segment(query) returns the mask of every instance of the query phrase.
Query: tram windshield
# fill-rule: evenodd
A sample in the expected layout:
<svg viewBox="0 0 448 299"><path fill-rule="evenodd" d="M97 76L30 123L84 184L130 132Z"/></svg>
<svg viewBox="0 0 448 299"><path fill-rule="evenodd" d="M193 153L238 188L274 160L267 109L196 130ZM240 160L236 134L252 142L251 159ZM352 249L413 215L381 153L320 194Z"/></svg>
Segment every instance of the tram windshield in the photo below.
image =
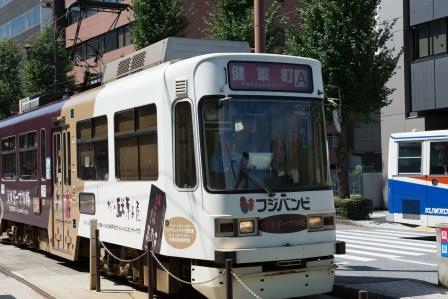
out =
<svg viewBox="0 0 448 299"><path fill-rule="evenodd" d="M265 98L240 97L226 98L210 97L202 100L200 105L202 140L203 145L205 178L207 190L214 192L264 192L306 190L324 188L329 186L327 171L327 159L325 139L323 105L322 100L289 98Z"/></svg>

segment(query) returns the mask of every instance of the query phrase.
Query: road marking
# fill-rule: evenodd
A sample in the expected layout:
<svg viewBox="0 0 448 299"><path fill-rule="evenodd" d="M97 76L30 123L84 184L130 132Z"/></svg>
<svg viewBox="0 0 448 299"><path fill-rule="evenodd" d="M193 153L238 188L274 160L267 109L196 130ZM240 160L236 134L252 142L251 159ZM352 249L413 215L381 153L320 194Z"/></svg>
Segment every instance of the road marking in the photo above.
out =
<svg viewBox="0 0 448 299"><path fill-rule="evenodd" d="M348 247L346 248L352 248L359 249L370 250L374 249L375 251L384 252L402 255L416 256L420 256L424 255L423 253L419 253L408 251L399 250L395 250L375 247L369 246L356 245L349 243L345 245Z"/></svg>
<svg viewBox="0 0 448 299"><path fill-rule="evenodd" d="M383 232L373 231L373 234L377 235L381 235L399 238L410 238L427 237L431 237L434 235L410 235L392 232L391 233ZM358 230L350 230L350 232L364 232L366 231ZM436 242L434 241L416 240L415 241L429 242L427 243Z"/></svg>
<svg viewBox="0 0 448 299"><path fill-rule="evenodd" d="M355 243L355 244L370 245L370 249L379 247L383 247L396 249L403 250L404 247L400 245L384 244L380 242L366 241L362 241L358 239L360 238L348 237L338 237L338 240L344 241L348 244ZM430 254L436 253L436 249L430 250L432 249L420 248L412 247L410 250L417 252L432 253Z"/></svg>
<svg viewBox="0 0 448 299"><path fill-rule="evenodd" d="M398 259L392 259L392 260L404 262L409 263L424 265L436 267L438 266L435 264L428 263L416 261L408 260L400 259L396 258Z"/></svg>
<svg viewBox="0 0 448 299"><path fill-rule="evenodd" d="M421 233L404 231L390 230L391 231L387 230L376 229L375 231L389 233L397 233L402 235L419 236L431 236L434 234L428 233Z"/></svg>
<svg viewBox="0 0 448 299"><path fill-rule="evenodd" d="M378 235L367 233L348 232L344 231L346 232L337 232L337 237L338 235L345 236L350 236L362 238L370 240L383 241L393 243L406 245L423 247L430 248L435 248L435 242L428 241L414 240L405 240L395 237L390 237Z"/></svg>
<svg viewBox="0 0 448 299"><path fill-rule="evenodd" d="M339 234L338 233L337 238L348 238L352 239L359 240L374 242L375 244L379 243L392 244L400 245L411 246L414 248L424 249L424 251L428 252L432 252L436 249L436 245L434 244L416 244L411 241L406 241L398 239L394 240L385 239L377 238L362 237L354 235L344 234Z"/></svg>
<svg viewBox="0 0 448 299"><path fill-rule="evenodd" d="M351 254L356 254L372 256L379 257L394 259L400 258L400 256L394 255L385 254L372 252L366 251L357 250L351 249L346 249L346 253L347 252Z"/></svg>
<svg viewBox="0 0 448 299"><path fill-rule="evenodd" d="M364 262L369 262L377 260L375 259L368 258L355 256L345 254L341 255L336 255L336 257L344 259L359 261Z"/></svg>

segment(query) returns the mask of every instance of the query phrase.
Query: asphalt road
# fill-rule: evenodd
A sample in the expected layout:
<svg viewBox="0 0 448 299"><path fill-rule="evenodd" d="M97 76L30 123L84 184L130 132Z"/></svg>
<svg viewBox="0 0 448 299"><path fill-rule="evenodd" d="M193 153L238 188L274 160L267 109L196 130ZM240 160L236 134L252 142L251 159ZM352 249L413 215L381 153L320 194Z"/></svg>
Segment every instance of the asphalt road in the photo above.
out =
<svg viewBox="0 0 448 299"><path fill-rule="evenodd" d="M346 255L336 256L336 283L348 285L364 286L368 289L377 289L377 293L399 298L405 297L426 298L447 298L446 290L437 287L437 257L437 246L434 233L419 232L415 230L404 230L376 227L364 227L348 225L337 225L337 239L346 242Z"/></svg>

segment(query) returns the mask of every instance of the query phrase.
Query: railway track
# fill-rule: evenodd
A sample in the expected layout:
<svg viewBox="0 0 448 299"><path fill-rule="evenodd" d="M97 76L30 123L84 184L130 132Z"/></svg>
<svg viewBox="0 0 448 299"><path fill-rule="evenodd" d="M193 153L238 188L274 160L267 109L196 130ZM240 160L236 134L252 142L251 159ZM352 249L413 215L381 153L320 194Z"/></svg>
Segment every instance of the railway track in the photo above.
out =
<svg viewBox="0 0 448 299"><path fill-rule="evenodd" d="M0 265L0 273L1 273L8 277L12 278L31 289L35 292L42 296L44 298L51 299L55 299L57 298L53 296L42 289L33 284L26 280L22 277L16 274L4 267Z"/></svg>

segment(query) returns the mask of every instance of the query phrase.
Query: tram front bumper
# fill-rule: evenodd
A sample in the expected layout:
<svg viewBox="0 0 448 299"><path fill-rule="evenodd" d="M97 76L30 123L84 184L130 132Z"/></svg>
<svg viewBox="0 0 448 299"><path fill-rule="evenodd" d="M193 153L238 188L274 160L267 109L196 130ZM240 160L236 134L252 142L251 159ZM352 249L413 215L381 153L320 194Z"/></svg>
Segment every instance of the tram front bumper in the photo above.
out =
<svg viewBox="0 0 448 299"><path fill-rule="evenodd" d="M243 299L244 298L255 298L251 292L264 299L271 299L289 298L301 296L307 296L330 292L334 284L335 275L334 258L330 258L323 260L318 260L306 263L306 267L298 269L289 269L264 272L262 266L253 266L232 268L232 272L236 275L232 277L232 286L233 298ZM201 266L192 266L191 271L191 276L194 288L208 298L215 299L222 299L226 298L226 274L224 268L217 268Z"/></svg>
<svg viewBox="0 0 448 299"><path fill-rule="evenodd" d="M291 260L320 257L331 256L335 254L341 254L345 253L345 243L337 241L338 242L328 242L320 243L278 247L256 248L229 250L215 250L215 263L224 264L226 259L231 259L233 264L241 264L266 262Z"/></svg>

